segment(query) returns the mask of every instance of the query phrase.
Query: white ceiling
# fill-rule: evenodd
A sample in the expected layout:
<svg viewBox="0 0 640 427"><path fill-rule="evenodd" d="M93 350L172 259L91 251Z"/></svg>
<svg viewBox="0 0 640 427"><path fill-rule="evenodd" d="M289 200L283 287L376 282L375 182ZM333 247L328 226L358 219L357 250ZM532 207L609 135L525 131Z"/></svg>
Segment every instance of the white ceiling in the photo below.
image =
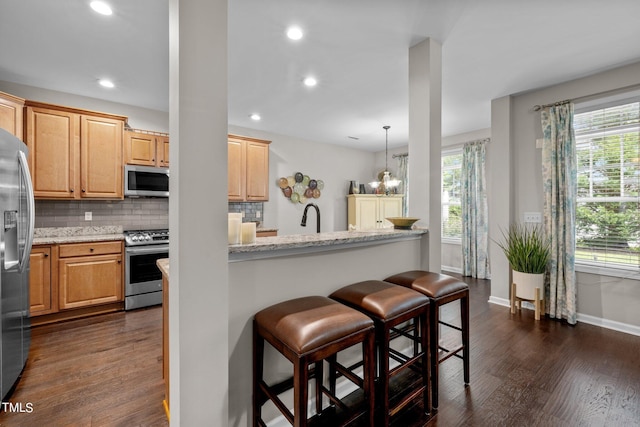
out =
<svg viewBox="0 0 640 427"><path fill-rule="evenodd" d="M373 151L384 150L384 125L390 125L389 147L407 143L408 48L430 36L443 45L443 136L447 136L490 127L490 99L562 82L640 60L640 1L636 0L272 0L229 0L229 124ZM98 98L158 110L168 111L168 0L107 0L114 10L113 17L98 16L88 6L89 0L1 0L0 5L0 80ZM298 24L306 33L303 39L294 43L284 36L287 25ZM97 85L98 78L111 77L118 87L109 91ZM308 74L314 74L320 83L311 90L300 82ZM263 118L257 123L247 117L255 111Z"/></svg>

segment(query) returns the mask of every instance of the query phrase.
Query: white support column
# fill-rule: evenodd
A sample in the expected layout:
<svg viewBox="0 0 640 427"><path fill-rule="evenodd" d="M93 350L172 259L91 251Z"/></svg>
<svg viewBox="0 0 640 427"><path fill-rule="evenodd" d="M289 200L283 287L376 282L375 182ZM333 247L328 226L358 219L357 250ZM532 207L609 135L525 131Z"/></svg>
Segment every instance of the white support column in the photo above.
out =
<svg viewBox="0 0 640 427"><path fill-rule="evenodd" d="M409 215L421 218L418 224L429 228L429 245L428 270L440 273L441 268L441 125L442 69L442 46L432 39L427 39L409 48L409 211Z"/></svg>
<svg viewBox="0 0 640 427"><path fill-rule="evenodd" d="M495 239L501 238L500 229L507 230L513 218L514 208L514 195L511 140L512 142L511 119L512 100L510 96L492 100L491 107L491 142L488 146L486 163L489 217L489 236ZM510 281L510 268L507 260L502 251L495 243L491 243L489 252L491 273L491 298L497 298L503 300L509 300Z"/></svg>
<svg viewBox="0 0 640 427"><path fill-rule="evenodd" d="M228 285L227 202L226 186L222 185L227 179L227 0L170 0L170 147L171 169L169 212L170 239L170 413L172 426L222 426L228 424Z"/></svg>

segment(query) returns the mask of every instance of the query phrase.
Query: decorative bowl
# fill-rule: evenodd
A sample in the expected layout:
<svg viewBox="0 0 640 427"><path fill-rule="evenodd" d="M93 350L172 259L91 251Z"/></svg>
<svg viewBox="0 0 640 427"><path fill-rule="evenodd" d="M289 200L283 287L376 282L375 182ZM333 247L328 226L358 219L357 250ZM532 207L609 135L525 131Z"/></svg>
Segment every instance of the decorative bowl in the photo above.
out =
<svg viewBox="0 0 640 427"><path fill-rule="evenodd" d="M385 219L393 224L395 229L404 229L406 230L411 229L414 223L419 220L419 218L409 217L388 217Z"/></svg>

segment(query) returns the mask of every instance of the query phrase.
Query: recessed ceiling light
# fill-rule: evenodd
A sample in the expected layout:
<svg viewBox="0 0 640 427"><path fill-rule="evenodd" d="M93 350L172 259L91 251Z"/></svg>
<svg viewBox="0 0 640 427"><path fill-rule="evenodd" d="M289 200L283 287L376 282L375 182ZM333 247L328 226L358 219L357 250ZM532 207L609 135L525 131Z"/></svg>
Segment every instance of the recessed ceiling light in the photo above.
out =
<svg viewBox="0 0 640 427"><path fill-rule="evenodd" d="M287 37L292 40L300 40L303 36L303 32L300 28L296 26L292 26L287 29Z"/></svg>
<svg viewBox="0 0 640 427"><path fill-rule="evenodd" d="M317 85L317 80L313 77L306 77L303 81L304 84L309 87L312 87Z"/></svg>
<svg viewBox="0 0 640 427"><path fill-rule="evenodd" d="M98 13L105 15L110 15L112 14L112 10L109 5L104 2L100 1L92 1L90 4L91 8Z"/></svg>
<svg viewBox="0 0 640 427"><path fill-rule="evenodd" d="M100 85L106 88L114 88L115 86L113 82L107 79L102 79L98 81Z"/></svg>
<svg viewBox="0 0 640 427"><path fill-rule="evenodd" d="M259 114L255 113L249 116L252 120L256 121L260 121L261 120L261 116Z"/></svg>

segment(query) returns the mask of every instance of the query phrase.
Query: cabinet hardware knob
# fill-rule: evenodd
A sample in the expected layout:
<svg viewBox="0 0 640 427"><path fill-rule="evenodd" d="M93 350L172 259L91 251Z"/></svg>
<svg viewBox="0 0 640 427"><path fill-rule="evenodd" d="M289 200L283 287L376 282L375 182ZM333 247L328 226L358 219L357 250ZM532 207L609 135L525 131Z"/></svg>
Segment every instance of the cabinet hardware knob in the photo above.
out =
<svg viewBox="0 0 640 427"><path fill-rule="evenodd" d="M44 256L46 259L49 255L45 253Z"/></svg>
<svg viewBox="0 0 640 427"><path fill-rule="evenodd" d="M84 193L87 191L83 188L82 191Z"/></svg>
<svg viewBox="0 0 640 427"><path fill-rule="evenodd" d="M123 261L119 260L117 262L118 264L122 264L120 263Z"/></svg>
<svg viewBox="0 0 640 427"><path fill-rule="evenodd" d="M92 252L94 251L94 248L91 248L89 249L91 253Z"/></svg>
<svg viewBox="0 0 640 427"><path fill-rule="evenodd" d="M70 192L73 193L74 191L73 187L72 189L71 187Z"/></svg>
<svg viewBox="0 0 640 427"><path fill-rule="evenodd" d="M155 158L151 158L153 159L151 160L155 162Z"/></svg>

